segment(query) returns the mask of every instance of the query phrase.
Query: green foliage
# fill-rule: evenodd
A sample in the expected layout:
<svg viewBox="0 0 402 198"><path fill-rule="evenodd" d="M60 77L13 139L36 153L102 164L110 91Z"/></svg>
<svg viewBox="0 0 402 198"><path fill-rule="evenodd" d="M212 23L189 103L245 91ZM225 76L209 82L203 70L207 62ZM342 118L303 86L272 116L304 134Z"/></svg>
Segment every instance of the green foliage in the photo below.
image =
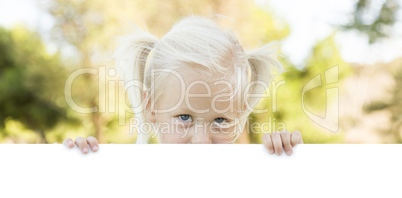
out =
<svg viewBox="0 0 402 198"><path fill-rule="evenodd" d="M388 108L389 108L389 104L383 102L377 101L376 102L372 102L372 103L368 105L363 107L364 111L368 113L375 111L382 110Z"/></svg>
<svg viewBox="0 0 402 198"><path fill-rule="evenodd" d="M0 28L0 127L5 128L5 119L9 118L19 121L29 128L40 133L44 138L44 131L53 127L61 120L66 120L66 113L61 101L65 74L63 69L60 65L58 55L49 55L46 51L45 47L38 35L21 27L17 27L11 30Z"/></svg>
<svg viewBox="0 0 402 198"><path fill-rule="evenodd" d="M325 117L326 107L326 97L333 97L326 95L326 89L339 86L331 84L325 85L324 76L325 71L334 66L339 65L339 80L341 80L351 73L350 65L343 61L335 44L334 39L334 35L331 36L317 43L310 56L306 62L306 66L301 70L297 69L285 59L281 61L285 64L287 71L281 75L270 85L270 89L266 93L265 98L262 99L256 108L257 110L268 109L269 112L252 115L251 122L258 123L268 122L271 123L264 128L258 127L253 129L256 133L252 135L251 140L256 141L253 143L261 143L260 138L261 134L267 132L280 131L285 129L291 132L297 130L301 132L305 143L319 143L342 142L342 136L340 132L334 133L327 130L316 124L308 118L306 114L303 110L301 100L303 87L317 75L321 75L322 86L313 89L306 93L304 100L306 108L322 117Z"/></svg>
<svg viewBox="0 0 402 198"><path fill-rule="evenodd" d="M374 113L378 111L388 112L390 113L389 124L385 126L386 130L380 132L383 137L382 141L385 143L402 143L402 89L399 87L402 87L402 59L398 58L387 64L383 64L379 66L383 70L387 72L391 77L393 82L395 83L393 88L387 91L391 94L391 98L386 100L374 100L362 107L364 111L368 114Z"/></svg>
<svg viewBox="0 0 402 198"><path fill-rule="evenodd" d="M353 23L342 26L344 29L349 30L353 29L365 34L369 37L369 42L372 43L376 42L380 38L388 37L390 34L389 30L392 26L397 20L397 13L400 8L399 2L395 0L386 0L381 6L379 13L374 13L378 15L371 21L367 21L366 16L369 14L368 11L371 5L369 4L374 1L366 0L359 0L356 4L354 13L353 14ZM374 15L371 12L370 15Z"/></svg>

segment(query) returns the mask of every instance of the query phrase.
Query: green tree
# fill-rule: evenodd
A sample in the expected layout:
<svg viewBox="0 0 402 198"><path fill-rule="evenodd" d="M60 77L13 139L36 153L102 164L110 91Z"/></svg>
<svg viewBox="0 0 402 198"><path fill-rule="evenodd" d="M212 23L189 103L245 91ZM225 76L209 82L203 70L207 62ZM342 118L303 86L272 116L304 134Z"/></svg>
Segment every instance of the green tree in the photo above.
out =
<svg viewBox="0 0 402 198"><path fill-rule="evenodd" d="M381 3L381 7L378 12L374 13L372 12L373 2L378 4L378 1L364 0L360 0L355 4L355 9L353 13L353 18L352 23L344 25L341 27L347 30L356 30L368 36L370 44L376 42L378 39L390 36L390 28L394 25L397 20L397 13L400 8L400 3L396 0L387 0ZM372 20L368 20L367 17L368 15L375 16Z"/></svg>
<svg viewBox="0 0 402 198"><path fill-rule="evenodd" d="M59 54L49 55L46 51L45 46L38 35L21 27L18 27L8 31L4 28L0 28L0 130L5 128L5 120L10 119L16 120L39 134L43 142L47 143L45 132L53 127L59 122L66 119L66 114L65 107L61 101L62 95L62 89L65 77L64 69L60 65ZM7 134L7 130L2 131Z"/></svg>
<svg viewBox="0 0 402 198"><path fill-rule="evenodd" d="M389 111L391 115L390 120L390 124L385 131L378 131L381 135L383 143L402 143L402 89L399 87L402 87L402 58L398 58L389 63L378 64L380 65L376 66L389 73L392 79L395 83L395 87L391 89L388 87L382 87L386 90L391 94L391 100L374 100L370 103L364 106L363 107L364 112L368 114L378 111ZM369 65L365 67L370 67Z"/></svg>
<svg viewBox="0 0 402 198"><path fill-rule="evenodd" d="M256 109L268 109L269 112L257 114L253 114L250 121L256 123L269 122L268 128L262 128L257 125L254 126L250 125L251 129L257 133L251 134L251 142L261 143L261 132L269 132L286 129L290 131L299 130L303 135L303 139L305 143L315 143L338 142L342 142L342 135L339 133L332 133L311 121L303 110L301 101L302 97L302 91L304 86L317 75L325 76L324 73L327 69L337 65L339 66L339 82L348 75L351 71L349 64L343 61L335 43L334 34L317 43L308 59L304 68L300 70L294 67L286 58L281 61L284 64L287 71L281 75L270 85L270 89L266 93L266 97L261 100ZM327 88L334 87L334 85L327 86L324 81L321 86L314 89L306 93L304 100L306 106L314 112L318 112L325 115L326 109L326 97L333 97L324 95Z"/></svg>

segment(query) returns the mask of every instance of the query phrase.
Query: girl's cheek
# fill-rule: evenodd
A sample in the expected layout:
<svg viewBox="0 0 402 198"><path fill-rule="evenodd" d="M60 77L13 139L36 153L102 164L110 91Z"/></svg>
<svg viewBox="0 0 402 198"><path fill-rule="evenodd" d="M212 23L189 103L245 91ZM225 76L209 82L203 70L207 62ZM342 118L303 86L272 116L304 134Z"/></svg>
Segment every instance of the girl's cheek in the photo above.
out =
<svg viewBox="0 0 402 198"><path fill-rule="evenodd" d="M182 123L178 122L176 122L178 121L173 119L169 122L167 131L166 129L164 133L161 133L161 143L188 143L189 135L189 130L188 126Z"/></svg>
<svg viewBox="0 0 402 198"><path fill-rule="evenodd" d="M229 128L213 127L211 129L211 135L214 143L224 144L233 143L235 136L236 138L235 128L234 126Z"/></svg>
<svg viewBox="0 0 402 198"><path fill-rule="evenodd" d="M183 123L179 124L174 124L176 133L179 137L180 138L180 142L185 143L189 143L191 139L191 135L189 134L191 129L191 125L182 124Z"/></svg>

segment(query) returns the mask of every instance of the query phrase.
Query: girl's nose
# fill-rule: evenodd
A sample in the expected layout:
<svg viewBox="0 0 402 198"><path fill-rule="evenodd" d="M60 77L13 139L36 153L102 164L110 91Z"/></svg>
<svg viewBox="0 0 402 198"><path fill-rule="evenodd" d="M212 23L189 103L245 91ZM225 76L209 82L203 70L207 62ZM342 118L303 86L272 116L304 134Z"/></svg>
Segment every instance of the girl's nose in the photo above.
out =
<svg viewBox="0 0 402 198"><path fill-rule="evenodd" d="M192 140L191 138L191 143L194 144L211 144L212 142L212 141L208 132L204 131L201 131L193 135Z"/></svg>

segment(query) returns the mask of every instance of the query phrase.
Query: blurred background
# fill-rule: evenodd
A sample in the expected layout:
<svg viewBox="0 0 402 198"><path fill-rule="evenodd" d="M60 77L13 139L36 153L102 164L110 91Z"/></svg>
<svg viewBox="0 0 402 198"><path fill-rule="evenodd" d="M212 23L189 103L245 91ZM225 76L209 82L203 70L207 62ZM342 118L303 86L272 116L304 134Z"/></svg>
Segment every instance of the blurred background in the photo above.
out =
<svg viewBox="0 0 402 198"><path fill-rule="evenodd" d="M270 132L283 129L302 131L304 143L402 143L402 42L402 25L401 0L346 0L330 1L308 0L304 1L292 0L207 0L203 1L187 0L113 0L106 1L84 0L16 0L12 1L0 0L0 143L61 143L65 137L94 136L102 143L135 143L136 134L130 135L130 119L133 115L124 91L124 86L116 74L112 57L116 37L127 34L133 23L161 38L178 19L191 14L205 16L224 15L215 19L222 27L233 29L245 49L251 49L273 41L280 41L280 60L288 71L277 77L256 109L268 109L268 113L255 113L250 116L250 123L260 123L249 127L255 131ZM237 143L260 143L261 133L244 133Z"/></svg>

